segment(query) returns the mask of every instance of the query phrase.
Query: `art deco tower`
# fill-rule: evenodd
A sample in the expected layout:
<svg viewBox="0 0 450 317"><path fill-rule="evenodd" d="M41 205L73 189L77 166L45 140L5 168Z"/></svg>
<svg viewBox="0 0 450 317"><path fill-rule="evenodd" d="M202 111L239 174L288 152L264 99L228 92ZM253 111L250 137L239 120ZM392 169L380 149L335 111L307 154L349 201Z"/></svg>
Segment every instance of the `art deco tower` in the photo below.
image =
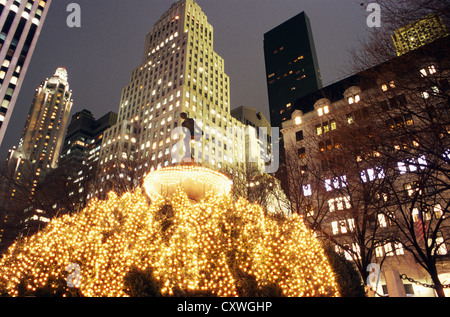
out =
<svg viewBox="0 0 450 317"><path fill-rule="evenodd" d="M67 71L63 68L58 68L53 77L44 81L36 91L30 109L18 146L12 149L7 160L8 174L12 175L14 180L18 183L24 182L33 196L38 182L51 170L57 167L60 154L64 140L64 135L71 109L73 104L72 97L72 93L69 89ZM9 188L13 195L14 195L16 188Z"/></svg>
<svg viewBox="0 0 450 317"><path fill-rule="evenodd" d="M51 0L0 0L0 64L0 107L0 146L3 139L17 99L25 75L33 53L51 2Z"/></svg>
<svg viewBox="0 0 450 317"><path fill-rule="evenodd" d="M19 231L32 228L35 223L37 228L49 219L34 204L38 187L47 174L57 167L64 140L64 135L73 103L72 98L72 93L69 89L67 70L63 68L58 68L52 77L44 81L36 90L19 144L16 148L12 149L7 160L7 169L0 185L2 196L0 200L0 217L5 216L13 221L13 233L9 233L10 237L16 237ZM0 234L0 248L3 241ZM21 220L13 220L16 215Z"/></svg>
<svg viewBox="0 0 450 317"><path fill-rule="evenodd" d="M36 91L18 148L18 151L22 154L22 159L29 160L31 164L43 169L57 168L60 153L64 142L64 134L67 126L70 113L73 104L72 95L68 82L68 75L65 68L58 68L55 73L51 78L44 81Z"/></svg>
<svg viewBox="0 0 450 317"><path fill-rule="evenodd" d="M213 28L208 22L206 16L194 0L182 0L173 4L169 10L160 17L146 37L144 54L142 64L132 71L130 83L123 89L118 115L118 124L107 131L103 141L100 163L104 165L119 159L130 161L144 161L150 171L174 163L174 152L177 145L177 133L173 133L181 124L180 114L184 112L197 121L204 133L203 141L197 142L193 151L194 159L204 165L217 169L225 168L245 159L245 136L240 133L227 136L227 128L232 128L237 131L245 126L230 115L230 82L224 68L224 61L213 49Z"/></svg>

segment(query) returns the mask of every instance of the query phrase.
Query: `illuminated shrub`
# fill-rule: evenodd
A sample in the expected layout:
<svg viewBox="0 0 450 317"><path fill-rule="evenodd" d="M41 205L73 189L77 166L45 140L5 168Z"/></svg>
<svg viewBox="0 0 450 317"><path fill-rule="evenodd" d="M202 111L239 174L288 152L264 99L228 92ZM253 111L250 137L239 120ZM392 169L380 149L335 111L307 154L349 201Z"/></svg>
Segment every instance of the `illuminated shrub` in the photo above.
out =
<svg viewBox="0 0 450 317"><path fill-rule="evenodd" d="M230 196L207 196L200 202L194 203L180 190L169 199L162 198L149 204L147 196L140 190L119 197L111 193L106 201L93 200L83 211L75 215L53 220L45 230L30 238L14 244L0 262L0 293L6 293L11 296L37 295L44 290L46 295L63 296L81 295L86 296L180 296L204 294L211 296L338 296L334 275L320 244L305 227L301 219L297 216L287 219L276 219L265 216L262 208L243 199L232 201ZM78 272L65 270L70 264L80 268ZM79 272L79 284L69 286ZM158 287L147 285L144 281L149 281Z"/></svg>

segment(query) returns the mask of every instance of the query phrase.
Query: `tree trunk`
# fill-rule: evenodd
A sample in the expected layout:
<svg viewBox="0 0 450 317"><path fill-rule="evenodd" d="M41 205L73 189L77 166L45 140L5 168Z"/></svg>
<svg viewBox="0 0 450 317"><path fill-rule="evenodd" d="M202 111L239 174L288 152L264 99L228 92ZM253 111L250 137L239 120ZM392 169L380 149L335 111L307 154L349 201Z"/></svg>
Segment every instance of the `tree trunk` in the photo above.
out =
<svg viewBox="0 0 450 317"><path fill-rule="evenodd" d="M446 297L445 295L444 288L439 279L437 276L432 276L433 284L434 282L436 292L438 297Z"/></svg>
<svg viewBox="0 0 450 317"><path fill-rule="evenodd" d="M429 269L428 272L429 273L434 285L434 287L438 297L446 297L445 295L444 288L439 278L435 263L430 263L428 266Z"/></svg>

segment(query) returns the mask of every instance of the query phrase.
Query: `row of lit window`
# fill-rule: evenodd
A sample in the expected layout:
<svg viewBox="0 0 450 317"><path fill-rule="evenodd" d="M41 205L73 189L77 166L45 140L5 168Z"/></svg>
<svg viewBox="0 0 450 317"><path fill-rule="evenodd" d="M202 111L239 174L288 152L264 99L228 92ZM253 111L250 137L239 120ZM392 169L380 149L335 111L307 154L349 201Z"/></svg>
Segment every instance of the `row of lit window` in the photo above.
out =
<svg viewBox="0 0 450 317"><path fill-rule="evenodd" d="M405 162L398 162L398 169L400 174L404 174L408 172L414 172L427 167L427 162L424 154L416 159L413 158L408 160ZM360 180L364 183L378 179L384 179L386 174L382 167L376 167L367 169L360 172ZM331 191L335 189L340 189L348 187L347 179L346 175L341 175L343 176L331 178L324 181L326 191ZM305 197L312 196L312 189L311 184L303 185L303 193ZM448 151L448 155L450 159L450 151Z"/></svg>

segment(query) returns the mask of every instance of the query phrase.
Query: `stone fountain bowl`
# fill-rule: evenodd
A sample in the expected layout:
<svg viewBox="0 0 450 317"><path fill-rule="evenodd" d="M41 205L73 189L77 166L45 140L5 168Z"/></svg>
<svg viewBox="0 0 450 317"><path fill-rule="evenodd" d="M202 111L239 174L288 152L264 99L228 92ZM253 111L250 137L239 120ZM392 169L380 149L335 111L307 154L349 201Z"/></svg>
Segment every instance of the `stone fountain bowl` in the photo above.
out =
<svg viewBox="0 0 450 317"><path fill-rule="evenodd" d="M153 200L164 198L171 198L175 193L179 189L183 190L191 201L198 202L202 200L209 193L215 196L227 195L231 192L232 186L232 181L222 173L213 170L199 165L183 164L181 165L166 167L150 173L145 177L143 185L147 195Z"/></svg>

